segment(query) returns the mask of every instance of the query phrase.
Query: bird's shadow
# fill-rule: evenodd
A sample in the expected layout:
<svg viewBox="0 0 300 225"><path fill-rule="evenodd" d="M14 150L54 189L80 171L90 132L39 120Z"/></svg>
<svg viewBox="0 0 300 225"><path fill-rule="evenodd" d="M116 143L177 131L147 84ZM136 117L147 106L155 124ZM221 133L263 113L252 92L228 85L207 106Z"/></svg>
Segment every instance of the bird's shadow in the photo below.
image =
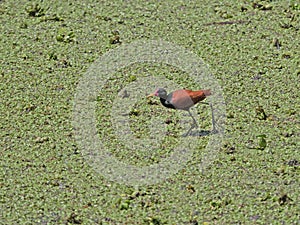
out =
<svg viewBox="0 0 300 225"><path fill-rule="evenodd" d="M181 136L184 137L190 136L197 137L202 137L207 136L218 133L218 131L214 130L193 130L195 131L191 131L184 134Z"/></svg>

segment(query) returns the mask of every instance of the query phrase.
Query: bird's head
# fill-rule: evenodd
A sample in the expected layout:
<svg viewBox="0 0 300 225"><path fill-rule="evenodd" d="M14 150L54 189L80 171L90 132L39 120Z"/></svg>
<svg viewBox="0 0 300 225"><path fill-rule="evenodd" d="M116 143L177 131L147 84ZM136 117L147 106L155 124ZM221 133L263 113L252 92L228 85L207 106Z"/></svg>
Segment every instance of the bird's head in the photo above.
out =
<svg viewBox="0 0 300 225"><path fill-rule="evenodd" d="M164 99L167 97L167 91L163 88L158 88L155 92L147 96L147 98L154 96L157 96Z"/></svg>

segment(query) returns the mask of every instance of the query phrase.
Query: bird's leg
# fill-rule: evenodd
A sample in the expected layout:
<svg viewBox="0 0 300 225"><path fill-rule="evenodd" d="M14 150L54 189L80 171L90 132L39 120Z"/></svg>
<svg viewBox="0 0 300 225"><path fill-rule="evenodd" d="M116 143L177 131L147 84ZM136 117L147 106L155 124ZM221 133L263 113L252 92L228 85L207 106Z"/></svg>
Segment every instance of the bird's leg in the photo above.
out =
<svg viewBox="0 0 300 225"><path fill-rule="evenodd" d="M189 130L183 135L185 137L189 135L193 128L198 127L198 125L190 110L189 109L187 110L191 117L192 117L193 121L193 123Z"/></svg>
<svg viewBox="0 0 300 225"><path fill-rule="evenodd" d="M197 128L198 126L198 125L195 119L190 111L191 110L187 110L189 114L192 118L193 119L193 123L187 132L183 135L184 137L189 135L191 131L193 128Z"/></svg>
<svg viewBox="0 0 300 225"><path fill-rule="evenodd" d="M193 128L193 126L191 126L188 131L184 134L182 136L184 137L188 136Z"/></svg>
<svg viewBox="0 0 300 225"><path fill-rule="evenodd" d="M192 128L198 127L198 125L195 119L190 111L191 110L187 110L190 116L192 117L193 121Z"/></svg>

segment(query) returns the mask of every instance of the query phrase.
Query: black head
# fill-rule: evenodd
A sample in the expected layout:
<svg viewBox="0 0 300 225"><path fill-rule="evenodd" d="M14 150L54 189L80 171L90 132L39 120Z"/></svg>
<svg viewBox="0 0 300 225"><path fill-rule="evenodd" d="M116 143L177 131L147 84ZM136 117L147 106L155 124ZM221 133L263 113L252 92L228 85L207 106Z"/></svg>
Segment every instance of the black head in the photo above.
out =
<svg viewBox="0 0 300 225"><path fill-rule="evenodd" d="M167 91L163 88L158 88L155 92L147 96L148 97L155 96L159 97L161 102L164 106L168 108L172 108L175 109L175 107L168 98L172 98L172 92L168 97Z"/></svg>
<svg viewBox="0 0 300 225"><path fill-rule="evenodd" d="M155 91L154 95L160 97L160 98L164 98L164 100L167 96L167 91L163 88L159 88Z"/></svg>

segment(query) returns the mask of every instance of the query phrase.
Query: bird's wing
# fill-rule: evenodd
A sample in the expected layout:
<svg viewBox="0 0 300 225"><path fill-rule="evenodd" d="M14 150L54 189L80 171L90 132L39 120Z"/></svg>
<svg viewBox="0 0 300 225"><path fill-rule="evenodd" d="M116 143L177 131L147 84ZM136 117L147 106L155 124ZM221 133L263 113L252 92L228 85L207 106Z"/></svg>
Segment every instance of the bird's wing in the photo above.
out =
<svg viewBox="0 0 300 225"><path fill-rule="evenodd" d="M194 103L195 104L199 102L199 101L203 101L207 96L211 95L211 91L209 90L200 90L196 91L186 90L186 91Z"/></svg>
<svg viewBox="0 0 300 225"><path fill-rule="evenodd" d="M170 100L172 104L177 109L184 109L184 110L188 109L194 105L193 99L190 96L188 91L184 90L177 90L172 93L172 99Z"/></svg>
<svg viewBox="0 0 300 225"><path fill-rule="evenodd" d="M173 92L169 95L167 99L175 108L180 109L186 110L188 109L199 102L205 99L207 95L208 96L212 94L211 93L210 90L200 90L196 91L188 90L181 89L183 90L178 90Z"/></svg>

